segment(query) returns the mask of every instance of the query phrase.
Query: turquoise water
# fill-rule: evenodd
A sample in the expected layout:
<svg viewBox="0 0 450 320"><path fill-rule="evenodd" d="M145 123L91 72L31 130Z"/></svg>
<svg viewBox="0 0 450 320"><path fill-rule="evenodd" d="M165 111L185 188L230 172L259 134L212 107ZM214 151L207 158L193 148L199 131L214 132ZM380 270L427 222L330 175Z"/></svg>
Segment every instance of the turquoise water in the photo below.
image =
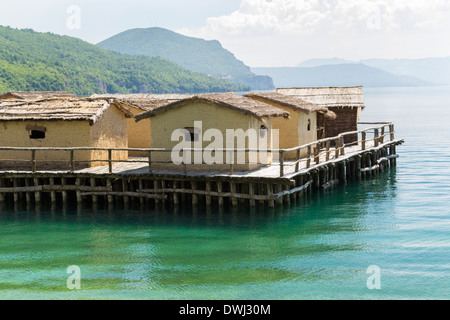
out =
<svg viewBox="0 0 450 320"><path fill-rule="evenodd" d="M397 167L370 181L342 186L305 199L296 207L261 211L205 209L194 211L168 208L123 210L4 208L0 210L0 299L450 299L450 157L448 120L450 116L450 88L433 87L429 88L399 88L365 89L367 109L362 113L362 121L395 121L397 138L405 138L405 144L396 148L400 156ZM81 269L81 290L68 290L66 268L75 264ZM366 283L369 276L366 272L371 264L380 267L381 289L369 290Z"/></svg>

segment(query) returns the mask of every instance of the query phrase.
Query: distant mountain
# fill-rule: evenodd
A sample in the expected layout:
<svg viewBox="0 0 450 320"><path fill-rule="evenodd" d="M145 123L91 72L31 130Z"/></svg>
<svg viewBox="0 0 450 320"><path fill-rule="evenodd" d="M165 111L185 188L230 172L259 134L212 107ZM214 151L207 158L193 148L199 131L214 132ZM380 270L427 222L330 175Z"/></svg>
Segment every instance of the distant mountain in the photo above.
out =
<svg viewBox="0 0 450 320"><path fill-rule="evenodd" d="M302 62L296 67L315 67L325 65L346 64L352 63L356 63L356 62L349 60L338 58L334 57L336 58L322 59L323 58L310 59Z"/></svg>
<svg viewBox="0 0 450 320"><path fill-rule="evenodd" d="M361 64L347 64L325 65L314 67L301 68L295 67L267 68L251 68L257 74L266 74L272 77L276 87L315 86L357 86L361 85L367 87L384 87L407 86L420 86L433 85L433 83L409 76L403 76L397 75L372 67Z"/></svg>
<svg viewBox="0 0 450 320"><path fill-rule="evenodd" d="M197 38L189 37L161 28L146 28L144 29L132 29L116 35L97 44L99 47L128 55L157 56L163 57L178 64L187 69L193 71L208 74L220 78L227 79L237 84L249 86L253 89L273 89L273 83L270 77L262 75L256 75L252 73L249 67L239 60L230 52L222 47L222 45L216 40L208 41Z"/></svg>
<svg viewBox="0 0 450 320"><path fill-rule="evenodd" d="M420 78L426 81L450 85L450 57L445 57L443 58L408 59L395 59L391 60L383 59L373 59L363 60L362 63L374 67L397 74L413 76Z"/></svg>
<svg viewBox="0 0 450 320"><path fill-rule="evenodd" d="M157 57L133 57L109 51L75 38L47 33L39 33L29 29L21 30L0 26L0 92L13 91L67 91L83 96L87 96L96 93L192 93L247 90L249 87L237 85L228 81L211 77L184 69L178 65L163 58Z"/></svg>

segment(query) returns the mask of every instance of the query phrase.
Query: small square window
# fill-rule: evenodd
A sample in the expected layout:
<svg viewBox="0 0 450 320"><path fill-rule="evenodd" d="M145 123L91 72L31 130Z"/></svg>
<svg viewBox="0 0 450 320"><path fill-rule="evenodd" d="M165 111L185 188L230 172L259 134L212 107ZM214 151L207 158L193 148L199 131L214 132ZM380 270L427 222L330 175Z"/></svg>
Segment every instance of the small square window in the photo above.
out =
<svg viewBox="0 0 450 320"><path fill-rule="evenodd" d="M35 130L31 130L30 133L30 139L44 139L46 135L45 131Z"/></svg>

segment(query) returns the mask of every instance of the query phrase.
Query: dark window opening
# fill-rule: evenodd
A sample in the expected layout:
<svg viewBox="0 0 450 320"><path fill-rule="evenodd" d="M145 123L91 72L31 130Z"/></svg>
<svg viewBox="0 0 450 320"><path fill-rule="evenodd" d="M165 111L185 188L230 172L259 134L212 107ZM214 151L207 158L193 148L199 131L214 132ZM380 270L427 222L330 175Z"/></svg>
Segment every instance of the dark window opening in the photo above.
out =
<svg viewBox="0 0 450 320"><path fill-rule="evenodd" d="M311 121L309 118L308 121L307 130L310 131L311 129Z"/></svg>
<svg viewBox="0 0 450 320"><path fill-rule="evenodd" d="M188 131L188 135L186 136L186 140L191 141L198 141L199 139L199 129L194 127L185 127L184 129Z"/></svg>
<svg viewBox="0 0 450 320"><path fill-rule="evenodd" d="M45 131L37 130L31 130L30 133L30 139L44 139L46 135Z"/></svg>

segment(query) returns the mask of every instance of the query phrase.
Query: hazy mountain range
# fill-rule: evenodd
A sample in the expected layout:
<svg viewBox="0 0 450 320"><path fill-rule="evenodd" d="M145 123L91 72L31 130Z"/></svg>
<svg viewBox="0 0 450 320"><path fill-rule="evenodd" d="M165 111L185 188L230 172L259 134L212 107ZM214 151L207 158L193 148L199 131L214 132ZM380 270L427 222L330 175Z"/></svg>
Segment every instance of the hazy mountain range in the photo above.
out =
<svg viewBox="0 0 450 320"><path fill-rule="evenodd" d="M251 70L257 74L264 74L272 77L275 85L279 87L304 86L341 86L362 85L368 87L422 86L439 85L450 85L450 57L445 58L407 59L371 59L358 61L354 61L340 58L320 59L312 59L304 61L295 67L261 68L251 68Z"/></svg>

